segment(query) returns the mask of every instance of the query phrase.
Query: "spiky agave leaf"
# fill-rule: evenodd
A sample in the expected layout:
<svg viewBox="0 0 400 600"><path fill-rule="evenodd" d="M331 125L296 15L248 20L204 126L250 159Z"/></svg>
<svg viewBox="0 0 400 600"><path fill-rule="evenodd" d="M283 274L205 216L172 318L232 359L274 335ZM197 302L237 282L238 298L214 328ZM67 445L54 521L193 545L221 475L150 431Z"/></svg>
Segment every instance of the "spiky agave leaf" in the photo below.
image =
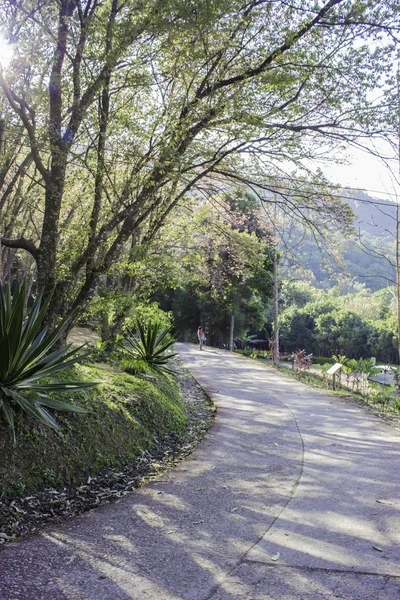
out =
<svg viewBox="0 0 400 600"><path fill-rule="evenodd" d="M163 370L174 374L174 370L167 365L178 354L168 352L168 349L176 342L175 338L167 337L172 333L172 328L162 329L161 325L149 321L146 327L140 322L137 323L137 334L127 333L122 347L135 359L140 359L157 370Z"/></svg>
<svg viewBox="0 0 400 600"><path fill-rule="evenodd" d="M68 317L50 333L47 328L41 328L51 299L51 295L42 304L42 295L39 294L25 318L26 281L19 288L17 284L13 295L9 285L0 287L0 410L11 429L15 442L15 412L21 410L47 426L58 429L57 422L45 408L82 413L88 412L80 407L51 398L44 392L73 392L97 385L93 383L74 382L70 383L59 382L55 383L44 381L50 378L56 373L84 360L89 353L80 353L81 347L73 350L68 346L53 350L54 344L59 340L68 324Z"/></svg>

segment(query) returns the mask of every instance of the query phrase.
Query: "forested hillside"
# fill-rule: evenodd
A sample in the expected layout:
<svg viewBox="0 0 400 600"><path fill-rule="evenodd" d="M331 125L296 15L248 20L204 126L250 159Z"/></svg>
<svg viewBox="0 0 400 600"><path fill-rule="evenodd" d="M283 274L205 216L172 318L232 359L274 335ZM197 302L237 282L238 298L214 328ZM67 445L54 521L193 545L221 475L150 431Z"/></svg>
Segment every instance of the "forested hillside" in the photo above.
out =
<svg viewBox="0 0 400 600"><path fill-rule="evenodd" d="M364 283L369 288L374 291L378 290L395 283L395 265L394 248L396 217L396 209L394 204L388 200L380 200L372 197L361 191L357 191L354 196L360 200L349 200L350 205L355 214L355 226L357 239L351 243L344 255L346 266L352 278L359 282Z"/></svg>
<svg viewBox="0 0 400 600"><path fill-rule="evenodd" d="M394 237L395 233L395 205L388 200L375 199L361 190L349 192L344 200L348 202L354 214L354 234L347 241L338 236L332 245L316 239L308 233L297 248L295 257L287 254L288 239L284 239L282 246L284 277L308 280L318 287L328 289L346 280L363 284L374 292L395 283ZM297 238L301 238L301 233L297 231Z"/></svg>
<svg viewBox="0 0 400 600"><path fill-rule="evenodd" d="M356 359L374 356L378 361L388 363L397 361L397 335L395 291L393 287L373 292L360 285L350 293L336 285L327 291L316 288L305 282L290 283L286 281L282 283L280 302L280 332L281 350L292 353L302 347L317 356L330 357L334 354Z"/></svg>

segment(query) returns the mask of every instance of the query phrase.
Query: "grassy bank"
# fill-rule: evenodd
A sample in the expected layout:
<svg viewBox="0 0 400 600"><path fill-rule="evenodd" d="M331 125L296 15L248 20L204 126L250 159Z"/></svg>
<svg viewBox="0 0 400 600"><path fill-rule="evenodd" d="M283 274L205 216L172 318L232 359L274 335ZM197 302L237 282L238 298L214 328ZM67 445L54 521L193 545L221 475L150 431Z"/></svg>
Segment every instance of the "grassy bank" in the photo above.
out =
<svg viewBox="0 0 400 600"><path fill-rule="evenodd" d="M371 389L368 393L363 393L345 386L339 381L337 381L337 388L334 393L345 398L353 399L371 409L376 413L392 421L397 426L399 425L400 413L400 399L395 393L393 388L381 385L377 385L375 389ZM300 373L293 370L293 366L289 363L276 366L269 360L265 358L261 352L255 351L249 354L242 351L237 352L241 354L258 361L259 363L278 370L290 377L312 386L332 390L332 378L328 378L320 365L312 365L312 370L304 370ZM322 360L327 361L324 357Z"/></svg>
<svg viewBox="0 0 400 600"><path fill-rule="evenodd" d="M29 495L49 487L60 488L76 486L105 469L129 464L145 451L152 450L156 444L174 434L185 430L187 419L177 383L171 376L145 373L135 376L112 369L103 363L86 366L77 366L68 375L71 381L75 380L99 382L99 387L71 395L71 401L87 409L87 414L60 413L56 415L61 434L39 425L22 416L17 423L17 445L14 446L8 429L2 421L0 425L0 497L7 500Z"/></svg>

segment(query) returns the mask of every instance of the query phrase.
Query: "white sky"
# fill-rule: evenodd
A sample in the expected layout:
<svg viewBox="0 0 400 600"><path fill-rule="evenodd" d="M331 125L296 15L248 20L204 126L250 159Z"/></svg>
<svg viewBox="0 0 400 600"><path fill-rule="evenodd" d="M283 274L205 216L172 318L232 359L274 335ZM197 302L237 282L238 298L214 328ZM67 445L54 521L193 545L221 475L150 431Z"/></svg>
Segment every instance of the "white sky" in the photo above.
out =
<svg viewBox="0 0 400 600"><path fill-rule="evenodd" d="M396 160L391 160L391 170L383 161L376 157L365 151L349 148L348 153L349 165L333 165L323 169L326 175L340 185L365 190L368 194L377 198L396 200L396 196L400 201L400 184L399 165Z"/></svg>

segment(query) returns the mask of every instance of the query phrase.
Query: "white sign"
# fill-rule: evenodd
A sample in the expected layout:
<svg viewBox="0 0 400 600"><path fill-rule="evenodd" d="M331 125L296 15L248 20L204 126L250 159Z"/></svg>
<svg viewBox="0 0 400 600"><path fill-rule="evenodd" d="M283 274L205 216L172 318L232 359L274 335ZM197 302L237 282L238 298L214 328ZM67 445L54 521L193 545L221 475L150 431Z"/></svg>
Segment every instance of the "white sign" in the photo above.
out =
<svg viewBox="0 0 400 600"><path fill-rule="evenodd" d="M332 375L334 375L343 365L340 363L335 363L328 371L327 369L327 374Z"/></svg>

